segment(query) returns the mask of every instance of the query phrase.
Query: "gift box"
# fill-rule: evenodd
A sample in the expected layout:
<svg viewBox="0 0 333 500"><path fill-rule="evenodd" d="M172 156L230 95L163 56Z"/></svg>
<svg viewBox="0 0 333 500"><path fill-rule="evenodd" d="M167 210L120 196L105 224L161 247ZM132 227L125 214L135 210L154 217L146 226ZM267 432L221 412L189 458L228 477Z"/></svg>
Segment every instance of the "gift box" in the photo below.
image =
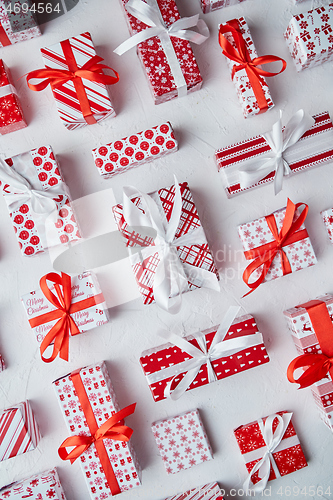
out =
<svg viewBox="0 0 333 500"><path fill-rule="evenodd" d="M245 462L249 475L248 479L244 483L243 489L252 496L251 489L258 493L264 490L268 481L289 474L307 466L307 463L295 430L291 421L292 413L284 412L278 412L265 418L241 426L234 430L234 433Z"/></svg>
<svg viewBox="0 0 333 500"><path fill-rule="evenodd" d="M16 0L13 8L11 8L13 2L7 2L4 0L0 0L0 46L3 47L37 37L41 35L41 31L35 21L31 9L31 4L30 0ZM28 8L25 7L21 9L24 3Z"/></svg>
<svg viewBox="0 0 333 500"><path fill-rule="evenodd" d="M262 282L266 282L307 267L313 266L317 261L310 239L303 223L308 211L308 206L301 203L295 205L288 199L287 207L278 210L269 215L238 226L238 232L243 246L245 259L252 261L243 273L243 279L253 292Z"/></svg>
<svg viewBox="0 0 333 500"><path fill-rule="evenodd" d="M124 199L122 205L118 204L113 209L114 218L130 252L130 261L144 304L150 304L155 301L166 310L173 310L168 301L169 297L181 297L181 293L204 286L218 290L218 274L189 188L187 183L176 184L147 195L129 187L124 190ZM146 234L147 228L155 229L155 223L159 224L159 234L154 238ZM164 273L163 269L168 263L171 267L170 273ZM166 241L173 235L172 242L169 246ZM124 204L126 204L126 221L124 214ZM139 224L143 229L138 232ZM168 249L164 249L163 245L168 245ZM140 224L137 223L139 216Z"/></svg>
<svg viewBox="0 0 333 500"><path fill-rule="evenodd" d="M204 428L200 416L198 409L180 414L173 418L169 418L156 422L152 424L152 430L161 456L166 469L167 474L173 474L190 468L196 465L213 459L212 451Z"/></svg>
<svg viewBox="0 0 333 500"><path fill-rule="evenodd" d="M59 352L62 359L68 360L69 342L69 336L80 334L107 323L108 319L108 312L104 297L96 277L93 272L89 271L82 274L71 277L63 272L61 276L55 273L50 273L40 279L40 288L21 297L30 325L40 346L41 356L44 362L53 361ZM53 344L53 350L50 358L43 357L44 351ZM66 321L68 310L70 321Z"/></svg>
<svg viewBox="0 0 333 500"><path fill-rule="evenodd" d="M71 206L67 187L61 175L59 165L50 146L43 146L9 158L0 164L0 184L18 240L22 255L31 256L44 251L51 247L78 240L80 235L77 223Z"/></svg>
<svg viewBox="0 0 333 500"><path fill-rule="evenodd" d="M0 415L0 461L8 459L35 449L41 437L39 429L30 405L27 400L2 411Z"/></svg>
<svg viewBox="0 0 333 500"><path fill-rule="evenodd" d="M316 66L325 62L333 60L333 2L331 4L293 16L284 35L291 56L295 64L297 71Z"/></svg>
<svg viewBox="0 0 333 500"><path fill-rule="evenodd" d="M201 0L201 6L203 13L207 13L215 10L229 6L235 5L244 1L246 0Z"/></svg>
<svg viewBox="0 0 333 500"><path fill-rule="evenodd" d="M41 500L66 500L64 492L58 476L57 469L54 468L38 474L36 474L24 480L15 482L0 489L0 500L18 499L31 498Z"/></svg>
<svg viewBox="0 0 333 500"><path fill-rule="evenodd" d="M0 355L0 372L4 370L6 368L4 360L1 354Z"/></svg>
<svg viewBox="0 0 333 500"><path fill-rule="evenodd" d="M319 370L328 358L333 356L332 340L333 336L333 295L326 294L319 298L289 309L284 312L287 322L290 331L297 351L300 356L300 361L305 360L300 366L310 366L319 362ZM331 430L333 430L333 371L328 364L328 369L324 370L319 376L312 380L308 380L309 383L302 384L302 376L299 383L305 387L312 383L311 388L315 401L320 411L320 415L322 419ZM298 382L289 376L290 369L288 369L288 377L290 381ZM299 368L296 364L294 368Z"/></svg>
<svg viewBox="0 0 333 500"><path fill-rule="evenodd" d="M0 58L0 134L3 135L26 127L27 124L24 118L22 108L15 88L8 68Z"/></svg>
<svg viewBox="0 0 333 500"><path fill-rule="evenodd" d="M194 488L190 490L174 495L165 499L166 500L223 500L222 492L219 486L216 482L211 482L200 487Z"/></svg>
<svg viewBox="0 0 333 500"><path fill-rule="evenodd" d="M114 415L114 420L122 426L124 410L119 411L118 403L104 361L76 371L53 382L54 388L69 431L73 438L69 438L61 445L76 446L70 440L76 440L78 436L82 437L91 436L90 446L79 456L82 471L92 500L104 498L135 488L141 484L141 470L131 443L124 440L115 441L112 437L92 440L98 429L101 433L105 433L105 425ZM131 409L126 414L133 413L134 408L126 407ZM59 455L63 458L59 448ZM125 432L122 427L121 432ZM112 427L110 432L112 436Z"/></svg>
<svg viewBox="0 0 333 500"><path fill-rule="evenodd" d="M333 207L332 209L328 209L321 212L321 215L327 231L330 240L333 244Z"/></svg>
<svg viewBox="0 0 333 500"><path fill-rule="evenodd" d="M16 0L13 3L12 0L5 0L6 8L7 13L12 31L15 33L30 29L35 28L38 24L36 16L36 9L38 12L38 7L32 4L31 0Z"/></svg>
<svg viewBox="0 0 333 500"><path fill-rule="evenodd" d="M280 120L274 124L272 131L267 133L220 149L215 152L217 167L222 177L225 190L228 198L254 188L274 181L275 186L279 185L275 191L278 192L282 187L283 176L294 174L333 161L333 125L328 112L324 112L313 116L313 120L300 109L289 122L286 128L282 128ZM279 156L278 140L274 138L278 136L282 135L283 150ZM287 141L296 131L299 138L295 143Z"/></svg>

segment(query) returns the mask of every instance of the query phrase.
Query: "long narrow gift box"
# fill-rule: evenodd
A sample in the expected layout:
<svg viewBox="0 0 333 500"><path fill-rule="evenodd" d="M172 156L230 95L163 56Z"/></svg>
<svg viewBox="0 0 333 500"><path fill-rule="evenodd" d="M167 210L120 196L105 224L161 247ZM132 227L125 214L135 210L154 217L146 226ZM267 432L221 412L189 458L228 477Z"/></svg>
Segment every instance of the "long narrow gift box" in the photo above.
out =
<svg viewBox="0 0 333 500"><path fill-rule="evenodd" d="M66 500L66 498L61 484L59 478L58 473L56 468L53 468L20 481L15 482L0 489L0 500L21 499L29 498L41 500Z"/></svg>
<svg viewBox="0 0 333 500"><path fill-rule="evenodd" d="M206 484L196 488L191 489L175 495L169 497L164 500L223 500L222 492L219 486L215 481L210 483Z"/></svg>
<svg viewBox="0 0 333 500"><path fill-rule="evenodd" d="M246 0L200 0L201 6L203 13L207 13L218 9L230 6L235 5L244 1Z"/></svg>
<svg viewBox="0 0 333 500"><path fill-rule="evenodd" d="M114 416L117 424L121 419L120 426L123 426L122 417L118 418L119 408L112 384L104 361L81 369L58 379L52 382L69 431L72 436L94 436L99 428L102 435L105 431L102 426ZM91 499L104 498L135 488L141 484L141 470L131 443L124 440L115 440L111 437L105 438L91 439L89 447L79 456L81 469L84 476Z"/></svg>
<svg viewBox="0 0 333 500"><path fill-rule="evenodd" d="M8 68L0 58L0 134L3 135L26 127L27 124L24 118L22 108Z"/></svg>
<svg viewBox="0 0 333 500"><path fill-rule="evenodd" d="M3 47L37 37L41 35L39 27L35 21L32 13L30 10L32 5L30 0L20 0L16 1L13 10L11 7L13 3L4 0L0 0L0 14L1 18L0 27L0 46ZM21 9L23 3L26 5Z"/></svg>

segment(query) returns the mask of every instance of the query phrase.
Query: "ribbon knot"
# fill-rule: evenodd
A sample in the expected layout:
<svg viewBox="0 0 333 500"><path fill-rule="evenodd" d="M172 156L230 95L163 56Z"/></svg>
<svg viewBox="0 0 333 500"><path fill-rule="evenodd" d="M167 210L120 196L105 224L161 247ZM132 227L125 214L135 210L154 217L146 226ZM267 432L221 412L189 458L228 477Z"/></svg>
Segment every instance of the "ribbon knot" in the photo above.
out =
<svg viewBox="0 0 333 500"><path fill-rule="evenodd" d="M321 380L328 375L333 367L333 357L329 357L324 354L304 354L295 358L288 366L287 375L288 380L293 383L299 383L299 389L311 386L313 384ZM300 368L306 368L300 377L296 380L294 372Z"/></svg>

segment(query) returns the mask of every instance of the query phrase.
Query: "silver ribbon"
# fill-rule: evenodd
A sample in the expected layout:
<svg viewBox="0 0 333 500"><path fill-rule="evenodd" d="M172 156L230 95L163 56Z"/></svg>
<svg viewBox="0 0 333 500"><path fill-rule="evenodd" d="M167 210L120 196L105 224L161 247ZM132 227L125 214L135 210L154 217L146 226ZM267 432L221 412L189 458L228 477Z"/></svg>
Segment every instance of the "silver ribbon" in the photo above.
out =
<svg viewBox="0 0 333 500"><path fill-rule="evenodd" d="M0 98L11 94L15 94L17 97L17 92L14 86L10 84L0 87Z"/></svg>

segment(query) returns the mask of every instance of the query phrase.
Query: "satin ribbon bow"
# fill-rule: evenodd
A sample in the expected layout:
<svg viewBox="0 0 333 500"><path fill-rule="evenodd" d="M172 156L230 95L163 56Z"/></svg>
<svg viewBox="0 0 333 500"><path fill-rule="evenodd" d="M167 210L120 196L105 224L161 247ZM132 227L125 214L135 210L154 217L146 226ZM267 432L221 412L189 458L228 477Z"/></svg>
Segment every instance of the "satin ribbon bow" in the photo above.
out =
<svg viewBox="0 0 333 500"><path fill-rule="evenodd" d="M280 233L278 231L274 214L271 214L265 217L268 226L275 240L268 243L244 252L246 259L250 260L254 259L244 271L243 276L243 280L251 289L245 296L254 291L263 281L278 252L280 253L283 276L292 272L289 260L282 246L288 246L309 236L306 229L299 230L304 222L308 212L308 205L302 203L294 204L289 198L288 200L284 219ZM253 272L257 271L263 265L259 278L255 281L249 284L249 280ZM304 208L300 215L294 220L298 208L304 205Z"/></svg>
<svg viewBox="0 0 333 500"><path fill-rule="evenodd" d="M329 357L324 354L304 354L297 357L289 364L287 372L287 377L290 382L300 384L299 389L308 387L326 377L333 367L333 357ZM304 368L308 367L301 376L297 379L294 378L294 372L299 368Z"/></svg>
<svg viewBox="0 0 333 500"><path fill-rule="evenodd" d="M279 57L271 55L263 56L252 59L250 55L243 37L237 20L231 20L225 25L220 25L219 34L219 43L222 49L223 54L228 58L237 63L232 70L231 78L233 79L236 72L245 69L260 109L260 112L265 112L268 108L267 102L262 85L267 85L262 77L266 76L267 77L275 76L283 72L286 68L286 61ZM269 72L261 68L260 65L282 61L282 69L277 72ZM224 35L226 33L231 33L235 42L236 48L230 43Z"/></svg>

